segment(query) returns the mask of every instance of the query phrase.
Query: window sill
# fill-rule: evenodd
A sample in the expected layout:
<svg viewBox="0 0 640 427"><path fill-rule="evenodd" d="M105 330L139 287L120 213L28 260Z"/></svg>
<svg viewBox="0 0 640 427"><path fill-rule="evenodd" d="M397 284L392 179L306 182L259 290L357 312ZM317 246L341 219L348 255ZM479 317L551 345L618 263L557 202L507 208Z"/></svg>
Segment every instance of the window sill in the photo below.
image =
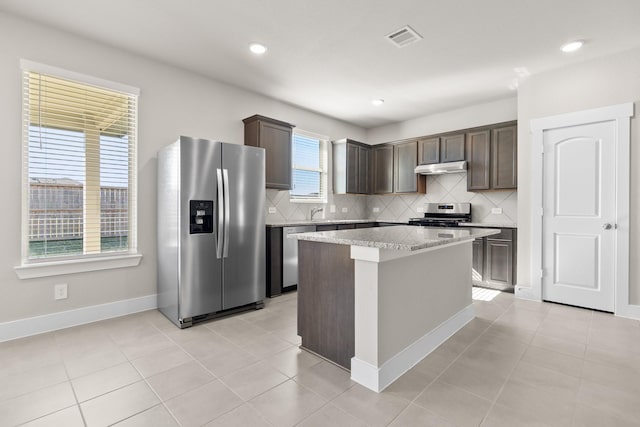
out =
<svg viewBox="0 0 640 427"><path fill-rule="evenodd" d="M28 279L78 273L138 266L142 258L142 254L127 254L125 255L119 255L77 259L34 263L17 266L14 269L19 279Z"/></svg>

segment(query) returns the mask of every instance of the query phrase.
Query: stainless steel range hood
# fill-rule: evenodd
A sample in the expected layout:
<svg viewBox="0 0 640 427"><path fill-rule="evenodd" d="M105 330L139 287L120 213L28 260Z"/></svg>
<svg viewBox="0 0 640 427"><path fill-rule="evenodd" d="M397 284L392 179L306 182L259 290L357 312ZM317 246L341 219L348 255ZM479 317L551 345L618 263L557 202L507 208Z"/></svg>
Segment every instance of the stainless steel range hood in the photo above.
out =
<svg viewBox="0 0 640 427"><path fill-rule="evenodd" d="M420 165L415 168L415 173L425 175L434 175L452 173L459 173L467 171L467 161L458 161L454 162L443 163L424 165Z"/></svg>

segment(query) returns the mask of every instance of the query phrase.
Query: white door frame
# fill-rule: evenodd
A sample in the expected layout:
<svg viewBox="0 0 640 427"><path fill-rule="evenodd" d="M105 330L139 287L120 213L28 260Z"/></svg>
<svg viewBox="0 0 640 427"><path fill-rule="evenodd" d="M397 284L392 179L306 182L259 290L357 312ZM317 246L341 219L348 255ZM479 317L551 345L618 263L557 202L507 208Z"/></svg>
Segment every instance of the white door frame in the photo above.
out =
<svg viewBox="0 0 640 427"><path fill-rule="evenodd" d="M640 318L640 306L632 306L629 302L629 220L630 188L630 119L633 115L634 103L630 103L616 105L540 118L531 120L530 125L532 136L532 200L531 219L532 231L531 274L530 281L532 287L528 290L522 289L522 297L538 300L542 300L543 232L542 220L543 194L543 136L545 130L604 121L615 121L617 126L616 177L616 252L614 297L615 305L614 311L617 316Z"/></svg>

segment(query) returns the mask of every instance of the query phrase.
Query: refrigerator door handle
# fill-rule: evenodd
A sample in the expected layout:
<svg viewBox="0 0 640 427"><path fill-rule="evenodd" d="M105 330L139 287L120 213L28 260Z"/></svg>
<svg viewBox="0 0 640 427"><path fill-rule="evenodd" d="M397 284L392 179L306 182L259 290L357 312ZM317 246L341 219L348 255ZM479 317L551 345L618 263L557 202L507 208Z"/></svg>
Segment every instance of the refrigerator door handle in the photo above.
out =
<svg viewBox="0 0 640 427"><path fill-rule="evenodd" d="M230 203L229 196L230 198L229 183L228 170L223 168L224 196L225 200L224 207L225 216L224 221L224 233L223 254L223 258L227 258L228 256L229 239L230 217Z"/></svg>
<svg viewBox="0 0 640 427"><path fill-rule="evenodd" d="M223 183L223 179L222 170L218 168L217 171L217 201L218 207L217 222L216 245L216 255L217 259L221 259L223 256L222 252L223 246L223 239L224 209L225 205L224 200Z"/></svg>

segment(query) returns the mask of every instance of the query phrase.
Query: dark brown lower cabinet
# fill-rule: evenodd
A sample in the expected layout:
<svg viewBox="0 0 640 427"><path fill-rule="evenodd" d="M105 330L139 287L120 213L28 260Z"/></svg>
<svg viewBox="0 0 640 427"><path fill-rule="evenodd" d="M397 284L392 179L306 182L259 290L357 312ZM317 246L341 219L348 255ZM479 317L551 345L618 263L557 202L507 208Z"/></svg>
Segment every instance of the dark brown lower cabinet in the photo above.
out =
<svg viewBox="0 0 640 427"><path fill-rule="evenodd" d="M517 229L502 229L500 234L478 239L473 242L472 275L472 280L475 285L483 286L513 292L513 288L516 282L516 264L517 256L516 251Z"/></svg>
<svg viewBox="0 0 640 427"><path fill-rule="evenodd" d="M377 223L373 222L369 223L355 223L355 228L366 228L377 227L378 225Z"/></svg>
<svg viewBox="0 0 640 427"><path fill-rule="evenodd" d="M287 285L287 275L283 267L286 255L283 249L286 237L283 227L273 226L266 226L266 297L275 297L280 295L284 292L295 289L295 286L283 287ZM376 227L380 225L376 222L367 222L365 223L331 224L319 224L315 226L315 231L326 231ZM390 225L398 225L396 224L387 224Z"/></svg>
<svg viewBox="0 0 640 427"><path fill-rule="evenodd" d="M513 245L511 241L498 240L494 240L487 238L486 249L486 257L487 261L486 265L485 280L498 285L507 286L513 286L513 267L512 263L513 253Z"/></svg>
<svg viewBox="0 0 640 427"><path fill-rule="evenodd" d="M480 237L472 242L472 280L475 282L482 282L485 276L484 271L485 262L484 264L485 255L484 257L485 239Z"/></svg>
<svg viewBox="0 0 640 427"><path fill-rule="evenodd" d="M273 297L282 294L283 274L283 227L266 227L266 297Z"/></svg>
<svg viewBox="0 0 640 427"><path fill-rule="evenodd" d="M301 347L311 351L349 370L351 359L355 354L354 321L354 261L350 256L350 246L307 241L299 241L299 252L298 317L298 334L302 338Z"/></svg>
<svg viewBox="0 0 640 427"><path fill-rule="evenodd" d="M319 232L324 231L341 230L350 229L361 228L356 225L357 224L352 223L350 224L325 224L317 225L315 230Z"/></svg>

